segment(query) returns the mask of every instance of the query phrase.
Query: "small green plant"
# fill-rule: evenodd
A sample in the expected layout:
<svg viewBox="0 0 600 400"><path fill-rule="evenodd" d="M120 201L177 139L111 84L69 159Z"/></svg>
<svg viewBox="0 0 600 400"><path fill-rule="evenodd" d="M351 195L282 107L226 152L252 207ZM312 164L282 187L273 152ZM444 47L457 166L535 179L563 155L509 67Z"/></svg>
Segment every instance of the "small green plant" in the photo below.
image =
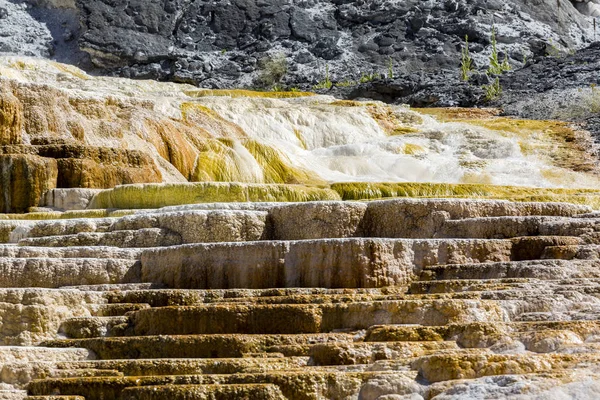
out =
<svg viewBox="0 0 600 400"><path fill-rule="evenodd" d="M336 86L341 87L350 87L358 85L356 81L349 80L345 80L336 83Z"/></svg>
<svg viewBox="0 0 600 400"><path fill-rule="evenodd" d="M469 80L469 74L473 69L473 61L470 55L469 48L468 35L465 35L465 44L461 51L461 79L465 82Z"/></svg>
<svg viewBox="0 0 600 400"><path fill-rule="evenodd" d="M368 74L363 74L359 80L360 83L366 83L372 81L376 79L376 73L372 72L374 73Z"/></svg>
<svg viewBox="0 0 600 400"><path fill-rule="evenodd" d="M511 70L512 68L509 63L507 55L505 53L504 58L502 63L500 66L503 72L507 72Z"/></svg>
<svg viewBox="0 0 600 400"><path fill-rule="evenodd" d="M491 83L487 85L482 86L482 88L485 92L485 97L486 101L491 101L497 98L501 95L502 91L501 85L500 84L499 77L496 77L494 81Z"/></svg>
<svg viewBox="0 0 600 400"><path fill-rule="evenodd" d="M388 78L390 79L394 79L393 66L393 61L391 57L389 57L388 64Z"/></svg>
<svg viewBox="0 0 600 400"><path fill-rule="evenodd" d="M329 66L327 63L326 66L325 79L314 86L314 89L329 89L332 87L332 83L329 76Z"/></svg>
<svg viewBox="0 0 600 400"><path fill-rule="evenodd" d="M508 61L508 57L505 55L504 59L501 63L499 60L499 56L497 48L496 29L494 25L492 25L491 36L492 53L489 59L489 64L488 73L494 75L499 75L503 73L512 70Z"/></svg>
<svg viewBox="0 0 600 400"><path fill-rule="evenodd" d="M550 40L546 47L546 55L547 57L560 58L563 56L563 52L555 45L552 39L550 39Z"/></svg>
<svg viewBox="0 0 600 400"><path fill-rule="evenodd" d="M287 73L287 60L285 54L279 54L275 56L263 59L259 63L260 72L256 82L260 87L274 89L278 86L280 82Z"/></svg>
<svg viewBox="0 0 600 400"><path fill-rule="evenodd" d="M226 54L227 50L226 49L222 49L221 52L222 55Z"/></svg>

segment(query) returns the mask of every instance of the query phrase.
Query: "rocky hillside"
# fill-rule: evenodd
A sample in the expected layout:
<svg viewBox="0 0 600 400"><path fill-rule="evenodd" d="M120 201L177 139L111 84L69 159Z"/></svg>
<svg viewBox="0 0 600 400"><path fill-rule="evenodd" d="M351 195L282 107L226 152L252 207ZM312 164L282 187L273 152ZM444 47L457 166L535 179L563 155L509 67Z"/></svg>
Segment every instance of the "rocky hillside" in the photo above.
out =
<svg viewBox="0 0 600 400"><path fill-rule="evenodd" d="M476 67L485 67L489 56L492 25L496 27L499 50L514 67L522 66L524 59L532 60L559 50L581 48L596 39L590 16L597 13L597 5L590 1L544 0L485 0L385 1L367 2L323 0L212 1L204 0L137 1L111 0L32 0L27 3L1 0L0 51L56 58L60 61L78 64L87 69L128 77L178 81L212 88L233 87L271 87L276 84L311 87L327 79L347 84L380 76L407 76L458 70L461 45L468 34Z"/></svg>

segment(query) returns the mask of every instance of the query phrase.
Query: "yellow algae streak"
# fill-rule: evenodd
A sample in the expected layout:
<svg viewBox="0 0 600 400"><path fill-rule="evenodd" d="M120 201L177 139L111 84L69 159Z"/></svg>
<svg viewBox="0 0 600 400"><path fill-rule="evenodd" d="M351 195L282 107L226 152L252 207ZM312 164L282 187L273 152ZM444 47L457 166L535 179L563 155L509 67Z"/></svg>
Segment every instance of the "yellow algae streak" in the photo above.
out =
<svg viewBox="0 0 600 400"><path fill-rule="evenodd" d="M337 100L330 103L329 104L333 106L348 107L364 107L371 103L368 103L351 100Z"/></svg>
<svg viewBox="0 0 600 400"><path fill-rule="evenodd" d="M216 139L212 140L207 140L201 145L199 154L196 162L191 180L196 182L209 181L218 181L222 182L229 181L244 181L241 176L243 171L241 171L235 161L235 152L232 148L232 141L227 139Z"/></svg>
<svg viewBox="0 0 600 400"><path fill-rule="evenodd" d="M297 167L293 167L288 157L278 150L272 147L254 140L248 140L243 144L257 161L264 173L264 182L269 183L309 184L323 184L326 183L313 172Z"/></svg>
<svg viewBox="0 0 600 400"><path fill-rule="evenodd" d="M567 202L577 204L588 205L596 209L600 208L600 190L592 189L571 189L537 188L514 186L502 186L483 184L414 183L416 182L393 183L350 182L352 183L335 183L331 185L332 189L339 193L343 200L364 200L405 197L444 198L467 198L490 199L517 201Z"/></svg>
<svg viewBox="0 0 600 400"><path fill-rule="evenodd" d="M412 108L410 109L421 114L433 116L438 120L442 122L449 122L468 119L469 120L486 119L494 117L500 114L501 110L490 108L457 108Z"/></svg>
<svg viewBox="0 0 600 400"><path fill-rule="evenodd" d="M216 96L237 98L241 97L258 98L273 98L277 99L296 98L302 97L315 96L315 94L310 92L290 91L270 91L272 92L264 91L256 91L237 89L221 89L217 90L205 89L201 89L197 90L185 90L184 92L187 96L196 98L203 97Z"/></svg>
<svg viewBox="0 0 600 400"><path fill-rule="evenodd" d="M226 182L203 182L201 183L175 184L142 184L118 186L116 188L98 193L92 201L90 208L143 209L157 208L175 205L214 202L291 202L329 200L340 200L339 194L327 188L312 187L299 185L253 184Z"/></svg>
<svg viewBox="0 0 600 400"><path fill-rule="evenodd" d="M58 211L38 212L30 212L22 214L0 214L0 220L49 220L62 219L85 218L92 218L121 217L135 213L135 210L117 210L95 209L88 210L74 210L62 212Z"/></svg>
<svg viewBox="0 0 600 400"><path fill-rule="evenodd" d="M185 123L197 129L202 137L207 137L216 138L220 137L229 138L242 138L248 136L241 127L232 122L227 120L222 117L215 111L203 105L192 102L183 102L180 106L183 120Z"/></svg>
<svg viewBox="0 0 600 400"><path fill-rule="evenodd" d="M217 139L206 140L203 144L194 169L193 180L199 182L203 181L273 183L302 184L325 184L314 172L293 166L290 160L282 152L271 146L251 139L239 141L221 138Z"/></svg>
<svg viewBox="0 0 600 400"><path fill-rule="evenodd" d="M399 107L393 107L383 103L367 103L366 108L369 114L387 134L391 136L417 132L420 130L414 126L424 123L420 115L408 109L402 109Z"/></svg>
<svg viewBox="0 0 600 400"><path fill-rule="evenodd" d="M417 144L409 143L405 143L402 149L403 154L410 155L415 155L424 154L428 151L427 150L421 146Z"/></svg>
<svg viewBox="0 0 600 400"><path fill-rule="evenodd" d="M83 80L87 80L92 79L85 72L78 68L71 65L54 62L51 61L50 64L60 71L66 74L68 74L76 78Z"/></svg>

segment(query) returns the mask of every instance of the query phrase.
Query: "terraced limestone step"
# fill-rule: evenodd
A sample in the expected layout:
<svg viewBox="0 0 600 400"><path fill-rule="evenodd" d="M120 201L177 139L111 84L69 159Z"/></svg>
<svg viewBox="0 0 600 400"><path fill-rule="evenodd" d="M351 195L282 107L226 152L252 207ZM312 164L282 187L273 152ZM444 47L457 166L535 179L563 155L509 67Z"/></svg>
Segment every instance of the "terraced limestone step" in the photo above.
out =
<svg viewBox="0 0 600 400"><path fill-rule="evenodd" d="M26 385L33 379L54 376L54 370L57 363L66 362L76 362L89 359L92 355L87 349L79 348L67 348L63 349L55 348L33 347L0 346L0 377L2 385L9 385L16 389L24 389Z"/></svg>
<svg viewBox="0 0 600 400"><path fill-rule="evenodd" d="M21 362L25 363L40 362L67 362L84 360L90 357L90 354L88 350L81 348L67 348L63 349L57 348L33 347L16 346L0 346L0 362L5 363Z"/></svg>
<svg viewBox="0 0 600 400"><path fill-rule="evenodd" d="M59 389L64 393L83 393L86 400L97 400L103 398L130 398L127 393L136 393L133 387L154 391L153 386L168 386L174 390L185 390L185 385L220 385L241 385L268 384L278 386L281 392L285 398L295 400L305 400L317 398L329 398L338 399L358 394L362 386L370 380L382 376L394 374L406 379L401 372L357 372L313 371L292 370L284 372L271 372L259 374L207 375L198 375L108 378L62 379L48 379L41 381L35 381L30 384L29 391L34 394L50 392L55 389ZM165 388L167 394L171 391Z"/></svg>
<svg viewBox="0 0 600 400"><path fill-rule="evenodd" d="M55 395L52 395L48 396L29 396L25 397L25 400L84 400L86 399L82 396L67 396Z"/></svg>
<svg viewBox="0 0 600 400"><path fill-rule="evenodd" d="M548 354L542 355L508 354L490 354L475 352L450 352L443 354L424 356L414 361L413 367L417 369L422 377L431 382L436 382L457 379L472 379L484 376L497 375L520 374L534 372L549 372L556 369L570 369L597 363L599 356L595 354L574 355L570 354Z"/></svg>
<svg viewBox="0 0 600 400"><path fill-rule="evenodd" d="M5 258L79 258L134 259L139 259L142 249L125 249L114 247L107 247L103 246L93 247L77 247L57 248L35 247L23 247L12 245L0 245L0 257Z"/></svg>
<svg viewBox="0 0 600 400"><path fill-rule="evenodd" d="M177 234L164 229L151 228L136 230L123 230L114 232L98 233L80 233L73 235L51 236L23 239L19 241L19 245L28 246L53 247L88 246L101 246L130 248L138 248L168 246L177 245L182 243L181 237Z"/></svg>
<svg viewBox="0 0 600 400"><path fill-rule="evenodd" d="M0 245L0 264L6 272L0 279L12 286L36 284L53 288L0 289L0 338L3 344L40 345L20 348L23 356L7 358L0 374L0 386L23 399L25 387L29 396L83 396L86 400L105 399L338 399L388 400L404 396L427 399L437 395L453 397L482 392L490 399L560 390L593 396L593 382L599 382L600 326L600 282L596 238L596 215L584 207L563 204L452 200L396 200L364 203L355 202L202 204L170 207L110 218L36 221L4 230L21 243ZM168 232L180 238L177 245L155 240L149 233ZM127 249L136 239L156 247ZM36 355L37 348L58 352L51 357ZM112 247L97 246L110 238Z"/></svg>
<svg viewBox="0 0 600 400"><path fill-rule="evenodd" d="M271 357L213 358L179 358L116 360L103 360L62 362L56 364L56 368L74 371L86 369L105 370L113 370L121 372L125 376L185 375L194 374L226 374L260 372L275 370L284 370L300 368L307 365L308 356L296 357L285 357L278 353L270 353Z"/></svg>
<svg viewBox="0 0 600 400"><path fill-rule="evenodd" d="M287 398L281 392L278 386L273 384L218 384L214 385L195 385L155 386L140 388L126 388L123 392L121 398L133 400L142 400L163 399L168 398L176 400L180 399L193 400L217 400L240 399L273 400L286 400Z"/></svg>
<svg viewBox="0 0 600 400"><path fill-rule="evenodd" d="M515 278L558 279L581 278L600 278L600 272L598 265L598 261L556 260L533 260L531 261L488 263L444 265L436 265L424 267L421 275L421 279L431 280L448 279L462 279L479 280ZM413 286L417 287L424 282L414 282Z"/></svg>
<svg viewBox="0 0 600 400"><path fill-rule="evenodd" d="M96 284L109 283L136 282L138 273L139 265L137 261L128 259L66 258L11 258L5 257L0 259L0 287L36 287L53 288L81 284Z"/></svg>
<svg viewBox="0 0 600 400"><path fill-rule="evenodd" d="M0 390L0 400L21 400L27 397L27 391L23 390Z"/></svg>
<svg viewBox="0 0 600 400"><path fill-rule="evenodd" d="M402 300L322 305L221 305L164 307L141 310L131 315L134 335L185 334L258 333L266 334L313 333L364 329L376 324L405 324L442 325L454 322L471 322L475 320L502 321L502 311L494 304L483 301L439 300Z"/></svg>
<svg viewBox="0 0 600 400"><path fill-rule="evenodd" d="M497 240L469 239L373 239L358 238L354 239L333 239L290 241L272 241L241 243L201 244L146 250L141 257L141 281L159 283L175 288L266 288L289 287L327 287L352 288L403 285L412 281L419 269L427 265L442 263L454 264L467 262L510 261L512 245L510 241Z"/></svg>
<svg viewBox="0 0 600 400"><path fill-rule="evenodd" d="M557 203L512 203L501 201L478 201L431 199L415 200L411 198L367 203L334 201L299 203L266 203L248 206L244 203L222 203L169 207L159 210L147 210L133 211L134 215L108 218L81 218L44 221L0 221L0 243L50 236L69 236L64 239L54 238L21 243L60 244L68 245L77 238L90 243L108 241L119 231L136 231L142 229L162 229L179 236L181 243L260 240L290 240L359 237L418 238L444 237L455 238L505 238L527 235L535 235L544 231L546 235L563 235L563 225L573 226L573 232L593 231L594 220L588 218L572 221L568 218L590 210L586 207Z"/></svg>
<svg viewBox="0 0 600 400"><path fill-rule="evenodd" d="M346 333L332 333L328 334L258 335L229 334L209 335L170 335L77 339L58 339L42 342L42 345L57 348L85 348L92 352L100 360L122 359L179 358L241 358L246 354L285 353L289 356L308 356L308 351L312 345L325 342L336 341L352 341L353 335Z"/></svg>

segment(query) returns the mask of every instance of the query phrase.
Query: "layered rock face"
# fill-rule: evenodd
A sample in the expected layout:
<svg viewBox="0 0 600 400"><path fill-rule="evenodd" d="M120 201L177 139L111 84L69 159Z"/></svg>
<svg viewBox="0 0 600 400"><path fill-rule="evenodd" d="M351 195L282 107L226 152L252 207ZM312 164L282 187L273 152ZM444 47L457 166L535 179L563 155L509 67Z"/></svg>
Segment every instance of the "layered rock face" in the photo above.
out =
<svg viewBox="0 0 600 400"><path fill-rule="evenodd" d="M22 60L14 59L3 68L0 86L0 170L0 184L4 192L0 200L0 209L4 212L26 211L28 207L37 206L45 192L56 187L109 188L119 184L143 182L162 182L162 175L151 156L136 149L127 149L110 142L110 136L120 136L116 121L112 122L104 101L70 97L56 88L28 84L11 74L11 70L18 71L28 68ZM93 134L102 135L104 142L98 137L94 138Z"/></svg>
<svg viewBox="0 0 600 400"><path fill-rule="evenodd" d="M200 204L141 211L122 217L13 222L6 239L15 243L0 245L0 330L1 394L11 399L113 399L374 399L553 398L593 398L598 390L598 229L598 215L587 207L563 203L516 203L497 201L403 199L371 202L245 203Z"/></svg>

